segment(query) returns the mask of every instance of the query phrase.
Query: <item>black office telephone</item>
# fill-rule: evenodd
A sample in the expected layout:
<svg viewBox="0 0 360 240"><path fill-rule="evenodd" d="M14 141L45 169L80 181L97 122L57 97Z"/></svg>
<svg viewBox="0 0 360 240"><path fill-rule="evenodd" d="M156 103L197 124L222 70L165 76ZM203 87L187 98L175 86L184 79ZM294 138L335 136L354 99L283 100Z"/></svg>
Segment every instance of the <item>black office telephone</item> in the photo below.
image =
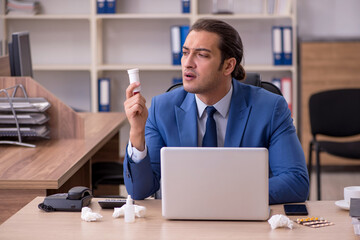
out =
<svg viewBox="0 0 360 240"><path fill-rule="evenodd" d="M45 197L44 202L38 205L39 209L43 210L47 212L56 211L81 211L82 207L89 205L93 196L90 189L86 187L78 186L70 189L68 193L63 193L55 194Z"/></svg>

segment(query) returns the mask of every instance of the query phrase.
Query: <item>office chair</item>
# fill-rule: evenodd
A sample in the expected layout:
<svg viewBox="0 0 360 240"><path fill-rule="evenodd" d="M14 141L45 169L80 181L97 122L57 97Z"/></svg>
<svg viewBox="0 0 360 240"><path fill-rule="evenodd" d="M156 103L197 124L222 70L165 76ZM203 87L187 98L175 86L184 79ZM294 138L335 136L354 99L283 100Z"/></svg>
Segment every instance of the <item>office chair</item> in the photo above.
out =
<svg viewBox="0 0 360 240"><path fill-rule="evenodd" d="M311 176L312 166L312 151L316 151L317 195L319 201L321 198L321 187L320 176L321 172L320 157L320 152L325 152L329 154L350 159L360 159L360 141L349 141L345 142L340 140L343 137L348 137L360 134L360 89L339 89L320 92L312 95L309 100L309 109L312 138L309 145L309 160L308 165L309 177ZM321 141L317 140L317 135L321 135L339 138L340 141L331 140Z"/></svg>
<svg viewBox="0 0 360 240"><path fill-rule="evenodd" d="M246 72L246 77L245 79L240 81L240 82L251 85L264 88L265 89L271 92L282 96L281 90L275 85L273 83L264 81L261 81L261 77L260 74L256 73L248 72L247 74ZM182 83L177 83L168 88L166 92L168 92L172 90L182 86L184 84Z"/></svg>
<svg viewBox="0 0 360 240"><path fill-rule="evenodd" d="M282 96L282 92L281 91L277 86L270 82L262 81L261 82L261 78L260 74L256 73L248 72L247 74L246 72L246 76L245 80L240 81L240 82L251 85L263 88L271 92Z"/></svg>

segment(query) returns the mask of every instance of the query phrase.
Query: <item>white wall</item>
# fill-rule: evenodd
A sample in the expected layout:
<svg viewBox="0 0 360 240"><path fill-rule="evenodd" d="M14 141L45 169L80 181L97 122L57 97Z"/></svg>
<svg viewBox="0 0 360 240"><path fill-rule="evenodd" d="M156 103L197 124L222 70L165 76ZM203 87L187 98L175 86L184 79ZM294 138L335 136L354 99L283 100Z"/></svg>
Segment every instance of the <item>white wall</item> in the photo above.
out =
<svg viewBox="0 0 360 240"><path fill-rule="evenodd" d="M360 0L298 0L298 33L299 37L332 38L360 38Z"/></svg>

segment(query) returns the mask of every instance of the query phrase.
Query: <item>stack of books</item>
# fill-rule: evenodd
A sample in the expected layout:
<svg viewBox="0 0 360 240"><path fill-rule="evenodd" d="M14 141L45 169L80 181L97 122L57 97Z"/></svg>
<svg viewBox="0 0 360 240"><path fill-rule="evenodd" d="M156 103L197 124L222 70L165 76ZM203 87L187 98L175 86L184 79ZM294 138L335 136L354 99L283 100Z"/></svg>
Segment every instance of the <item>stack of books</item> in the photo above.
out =
<svg viewBox="0 0 360 240"><path fill-rule="evenodd" d="M40 3L36 1L32 2L27 2L16 0L8 0L7 3L7 14L11 15L14 14L27 14L32 15L39 14L41 10Z"/></svg>

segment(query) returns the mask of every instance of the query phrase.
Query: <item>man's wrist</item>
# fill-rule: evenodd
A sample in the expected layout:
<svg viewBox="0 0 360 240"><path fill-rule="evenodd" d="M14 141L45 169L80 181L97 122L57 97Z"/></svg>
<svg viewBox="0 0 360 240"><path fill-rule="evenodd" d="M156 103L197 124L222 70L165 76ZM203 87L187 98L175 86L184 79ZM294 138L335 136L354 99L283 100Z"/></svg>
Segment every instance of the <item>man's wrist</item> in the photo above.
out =
<svg viewBox="0 0 360 240"><path fill-rule="evenodd" d="M136 163L140 162L140 161L146 157L147 153L147 148L145 143L145 149L142 151L140 151L134 147L132 145L131 141L129 140L127 151L130 158Z"/></svg>
<svg viewBox="0 0 360 240"><path fill-rule="evenodd" d="M135 132L130 131L130 137L129 139L133 147L140 151L144 151L145 149L145 139L144 132L139 132L133 133Z"/></svg>

